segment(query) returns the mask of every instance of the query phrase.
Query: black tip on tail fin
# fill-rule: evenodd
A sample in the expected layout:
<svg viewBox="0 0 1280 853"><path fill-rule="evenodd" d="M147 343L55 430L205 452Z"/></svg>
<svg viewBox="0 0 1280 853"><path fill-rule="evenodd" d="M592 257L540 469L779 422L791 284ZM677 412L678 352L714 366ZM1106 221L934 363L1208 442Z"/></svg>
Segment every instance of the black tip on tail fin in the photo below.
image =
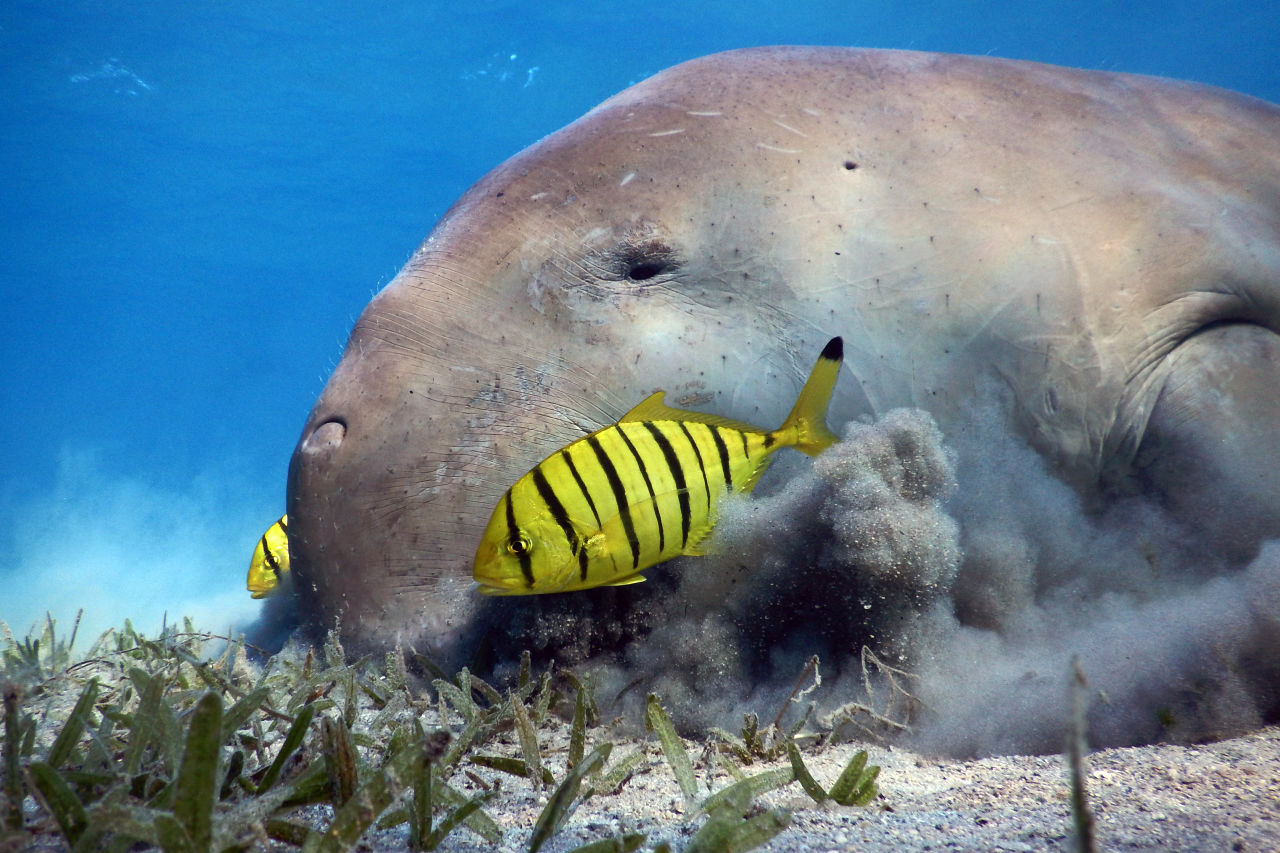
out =
<svg viewBox="0 0 1280 853"><path fill-rule="evenodd" d="M820 356L821 358L834 361L840 361L843 357L843 340L840 335L831 339L824 348Z"/></svg>
<svg viewBox="0 0 1280 853"><path fill-rule="evenodd" d="M831 339L824 348L788 417L776 432L787 436L786 444L808 455L816 455L840 439L826 426L825 419L843 359L843 338L838 336Z"/></svg>

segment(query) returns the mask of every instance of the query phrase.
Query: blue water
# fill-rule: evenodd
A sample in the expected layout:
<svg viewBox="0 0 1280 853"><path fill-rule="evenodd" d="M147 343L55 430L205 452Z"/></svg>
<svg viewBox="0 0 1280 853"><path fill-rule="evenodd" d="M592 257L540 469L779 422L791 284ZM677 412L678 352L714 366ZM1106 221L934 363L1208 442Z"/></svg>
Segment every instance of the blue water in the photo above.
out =
<svg viewBox="0 0 1280 853"><path fill-rule="evenodd" d="M986 54L1195 79L1280 102L1280 3L1241 2L809 2L513 3L186 2L8 0L0 9L0 325L0 617L21 633L49 607L65 623L83 605L92 632L131 616L146 630L158 627L163 614L195 613L210 629L254 612L242 586L247 557L259 532L281 512L287 461L301 425L362 305L391 276L454 198L488 169L625 86L676 62L726 48L779 43L857 45Z"/></svg>

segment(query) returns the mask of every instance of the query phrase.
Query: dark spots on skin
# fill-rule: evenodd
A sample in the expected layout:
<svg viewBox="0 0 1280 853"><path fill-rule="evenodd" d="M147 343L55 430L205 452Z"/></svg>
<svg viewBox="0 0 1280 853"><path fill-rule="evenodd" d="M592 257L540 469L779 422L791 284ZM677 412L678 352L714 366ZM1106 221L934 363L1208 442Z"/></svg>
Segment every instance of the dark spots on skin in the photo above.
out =
<svg viewBox="0 0 1280 853"><path fill-rule="evenodd" d="M843 164L843 168L848 171L852 171L857 169L858 167L857 163L851 160L846 160Z"/></svg>

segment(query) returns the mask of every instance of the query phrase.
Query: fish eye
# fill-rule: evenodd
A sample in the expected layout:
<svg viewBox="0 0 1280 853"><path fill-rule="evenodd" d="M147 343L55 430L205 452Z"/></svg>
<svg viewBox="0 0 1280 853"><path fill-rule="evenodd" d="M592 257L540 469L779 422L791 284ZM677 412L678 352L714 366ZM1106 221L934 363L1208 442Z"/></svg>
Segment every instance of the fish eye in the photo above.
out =
<svg viewBox="0 0 1280 853"><path fill-rule="evenodd" d="M517 556L523 555L527 553L531 550L531 543L528 537L522 533L510 539L507 546L509 552Z"/></svg>

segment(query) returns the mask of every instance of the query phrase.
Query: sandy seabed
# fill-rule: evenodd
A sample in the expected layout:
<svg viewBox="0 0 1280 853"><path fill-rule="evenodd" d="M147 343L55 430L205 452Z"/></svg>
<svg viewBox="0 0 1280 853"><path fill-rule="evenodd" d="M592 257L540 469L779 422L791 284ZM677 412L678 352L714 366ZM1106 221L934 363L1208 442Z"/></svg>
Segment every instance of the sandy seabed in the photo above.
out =
<svg viewBox="0 0 1280 853"><path fill-rule="evenodd" d="M829 787L857 749L867 748L871 763L881 766L878 797L867 807L818 806L794 782L759 798L757 804L791 811L791 825L759 850L778 851L1075 850L1065 759L1061 756L1010 756L969 761L934 759L893 748L843 743L804 759L817 781ZM1163 745L1098 751L1088 757L1087 789L1098 850L1280 851L1280 727L1270 727L1241 738L1197 746ZM614 757L647 744L645 769L630 778L618 794L589 797L542 850L561 853L587 842L633 832L647 834L646 850L663 840L679 851L704 821L694 806L688 808L655 740L615 740ZM523 851L551 788L539 792L520 778L485 771L483 777L501 777L501 793L485 807L504 830L504 840L496 849L462 828L448 837L439 849ZM547 766L560 779L568 746L568 727L558 726L544 744ZM365 835L370 850L404 850L404 829ZM733 780L718 773L707 787L708 770L698 767L699 797ZM749 773L789 765L785 760L743 768ZM685 741L686 750L696 759L703 744Z"/></svg>

